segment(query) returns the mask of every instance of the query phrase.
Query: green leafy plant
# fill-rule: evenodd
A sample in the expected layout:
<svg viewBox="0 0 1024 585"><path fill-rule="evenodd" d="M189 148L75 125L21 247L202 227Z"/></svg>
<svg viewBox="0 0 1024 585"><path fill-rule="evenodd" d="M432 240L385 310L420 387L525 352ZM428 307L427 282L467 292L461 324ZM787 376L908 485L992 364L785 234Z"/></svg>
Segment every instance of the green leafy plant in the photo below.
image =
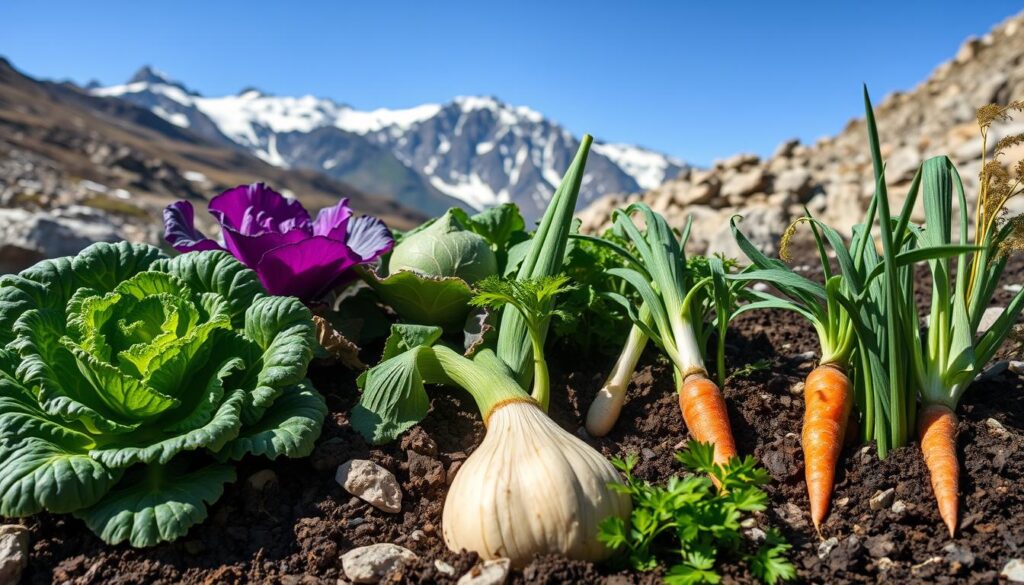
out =
<svg viewBox="0 0 1024 585"><path fill-rule="evenodd" d="M380 271L360 269L364 278L383 300L405 320L420 324L441 326L447 331L456 331L463 326L470 311L469 300L473 297L472 284L489 276L503 274L510 264L521 260L522 243L528 242L524 221L515 204L505 204L471 216L461 209L453 208L440 217L429 221L401 237Z"/></svg>
<svg viewBox="0 0 1024 585"><path fill-rule="evenodd" d="M695 438L715 443L720 462L726 462L736 451L721 389L710 378L703 358L712 331L717 331L718 347L716 363L719 384L724 381L724 343L728 321L735 312L737 291L746 285L741 282L728 282L724 261L717 257L706 259L707 276L702 276L694 270L702 265L687 262L685 247L692 224L692 217L680 235L670 227L666 219L643 203L634 203L613 213L615 231L630 243L632 251L607 240L583 236L578 237L616 250L625 260L627 267L609 269L608 273L629 285L643 302L639 305L616 293L606 294L624 308L634 326L626 344L604 386L597 394L588 411L586 427L589 434L600 436L608 432L620 414L629 377L648 339L652 340L671 361L679 395L680 408L689 431Z"/></svg>
<svg viewBox="0 0 1024 585"><path fill-rule="evenodd" d="M632 324L618 303L608 297L609 292L622 295L635 304L639 304L639 297L625 282L609 273L610 269L626 267L626 261L621 255L605 246L586 240L573 237L570 242L562 272L569 277L575 287L559 297L559 305L566 316L553 324L552 340L561 350L584 355L600 354L613 355L619 352ZM602 240L610 241L620 246L628 247L628 242L608 230L600 236Z"/></svg>
<svg viewBox="0 0 1024 585"><path fill-rule="evenodd" d="M563 265L575 207L592 138L586 135L532 238L510 248L505 274L510 280L491 278L479 281L474 303L499 310L501 318L494 336L474 335L474 341L455 348L442 339L443 331L437 326L409 323L394 324L380 362L358 379L363 393L351 416L352 425L371 443L387 443L427 415L430 404L426 383L462 387L475 401L487 431L481 443L463 465L448 491L442 516L442 533L450 550L473 550L486 559L507 558L515 568L525 566L536 554L561 554L573 559L600 561L611 552L596 538L599 520L609 516L628 517L631 500L608 486L619 478L616 468L591 447L547 416L550 388L543 350L551 320L558 315L555 296L567 285L564 277L558 276Z"/></svg>
<svg viewBox="0 0 1024 585"><path fill-rule="evenodd" d="M1024 111L1024 102L1017 101L1006 106L990 105L978 109L977 120L981 134L982 166L978 196L973 209L973 218L960 175L948 157L940 156L925 160L915 177L899 220L882 226L881 236L900 246L948 249L957 253L926 259L932 282L927 331L922 335L918 320L918 304L911 285L906 287L902 301L891 312L897 325L890 333L890 353L880 355L881 368L899 371L906 389L900 409L892 415L895 445L905 442L915 425L938 504L939 512L952 537L956 533L959 511L959 468L956 451L957 406L965 391L1013 331L1013 327L1024 308L1024 292L1018 292L985 331L981 327L983 315L988 310L1011 252L1024 249L1024 216L1007 217L1007 202L1022 192L1023 161L1009 168L1000 159L1010 147L1024 143L1023 134L1008 134L993 146L990 160L988 134L993 124L1010 120L1012 113ZM869 138L880 201L885 200L885 179L877 131L870 102L865 90ZM924 227L911 224L908 217L920 193L925 217Z"/></svg>
<svg viewBox="0 0 1024 585"><path fill-rule="evenodd" d="M607 518L600 525L599 539L620 553L634 570L651 571L662 561L670 562L664 581L670 585L684 585L720 582L721 578L715 569L717 562L725 557L744 560L754 576L770 584L793 579L796 570L784 554L791 548L775 528L767 530L762 542L756 543L742 533L751 513L764 511L769 496L760 488L771 479L766 471L756 466L753 457L733 458L725 465L714 464L712 444L690 441L685 450L676 454L677 460L692 474L682 478L674 476L661 486L637 479L632 473L637 461L635 454L612 462L625 475L625 483L613 485L614 489L630 496L634 504L629 523L618 517ZM717 489L711 478L719 483Z"/></svg>
<svg viewBox="0 0 1024 585"><path fill-rule="evenodd" d="M44 510L73 514L108 543L128 542L141 547L178 538L207 516L206 506L220 497L225 483L235 480L234 462L248 455L299 457L310 454L326 413L325 402L304 377L315 344L310 312L297 298L267 296L256 275L224 251L198 252L167 259L154 246L102 243L88 247L77 256L44 261L18 275L0 278L0 465L0 516L27 516Z"/></svg>

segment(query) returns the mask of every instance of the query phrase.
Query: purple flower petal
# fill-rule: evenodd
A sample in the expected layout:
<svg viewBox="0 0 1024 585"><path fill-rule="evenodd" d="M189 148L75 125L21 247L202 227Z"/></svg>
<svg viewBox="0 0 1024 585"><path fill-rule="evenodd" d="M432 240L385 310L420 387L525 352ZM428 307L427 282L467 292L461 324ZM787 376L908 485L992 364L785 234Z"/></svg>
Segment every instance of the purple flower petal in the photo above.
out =
<svg viewBox="0 0 1024 585"><path fill-rule="evenodd" d="M283 233L270 231L257 235L245 235L228 226L222 226L222 231L227 250L248 267L255 269L260 263L265 254L274 249L303 241L312 236L299 228Z"/></svg>
<svg viewBox="0 0 1024 585"><path fill-rule="evenodd" d="M394 245L394 239L389 229L384 222L374 216L362 216L349 221L347 243L361 258L363 263L375 260L392 249Z"/></svg>
<svg viewBox="0 0 1024 585"><path fill-rule="evenodd" d="M360 256L344 243L321 236L315 236L295 244L279 247L266 253L256 269L262 283L271 294L293 296L308 302L316 300L328 292L345 277L348 270L361 261Z"/></svg>
<svg viewBox="0 0 1024 585"><path fill-rule="evenodd" d="M326 208L320 210L313 224L313 234L319 236L326 236L334 240L345 241L350 218L352 215L352 210L348 207L348 198L343 198L334 206Z"/></svg>
<svg viewBox="0 0 1024 585"><path fill-rule="evenodd" d="M298 201L288 199L261 182L250 185L242 185L224 192L211 200L209 204L209 210L223 226L234 228L239 233L250 236L257 235L268 231L285 232L297 229L302 229L312 233L310 216Z"/></svg>
<svg viewBox="0 0 1024 585"><path fill-rule="evenodd" d="M178 201L168 205L163 211L163 216L165 227L164 239L176 250L183 253L187 252L224 249L218 244L201 233L194 225L194 209L189 201Z"/></svg>

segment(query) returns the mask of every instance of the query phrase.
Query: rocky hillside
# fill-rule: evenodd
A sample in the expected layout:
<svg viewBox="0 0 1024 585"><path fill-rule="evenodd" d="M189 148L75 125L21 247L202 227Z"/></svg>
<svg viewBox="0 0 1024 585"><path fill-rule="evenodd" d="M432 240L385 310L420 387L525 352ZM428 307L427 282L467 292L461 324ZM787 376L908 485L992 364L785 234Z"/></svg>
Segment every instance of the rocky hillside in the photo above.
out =
<svg viewBox="0 0 1024 585"><path fill-rule="evenodd" d="M808 146L795 141L784 142L768 160L744 153L715 163L710 169L685 171L679 178L636 197L609 196L593 204L582 213L584 230L596 231L608 226L610 211L627 200L642 200L681 226L688 214L695 219L691 245L694 250L738 254L729 230L729 218L737 212L745 216L744 231L765 249L773 250L789 221L802 214L802 206L844 232L861 219L874 189L864 120L860 118L851 121L841 133ZM1008 19L982 38L967 39L951 60L940 65L927 80L911 91L889 95L875 105L890 194L898 201L906 192L919 164L929 157L946 153L956 163L970 198L976 192L981 156L981 143L975 116L978 106L1024 98L1024 13ZM993 127L989 135L989 148L1002 136L1024 132L1024 114L1018 120ZM1024 157L1023 150L1006 154L1011 161ZM852 93L860 90L851 85Z"/></svg>
<svg viewBox="0 0 1024 585"><path fill-rule="evenodd" d="M381 216L395 227L412 227L424 217L387 199L370 196L315 172L286 170L169 122L145 109L120 100L89 95L74 86L37 81L20 73L0 57L0 274L16 271L42 258L72 254L94 241L124 239L159 243L162 232L160 214L162 207L175 198L207 199L227 188L243 183L265 181L315 207L333 204L340 197L349 197L357 211Z"/></svg>
<svg viewBox="0 0 1024 585"><path fill-rule="evenodd" d="M169 122L221 143L233 144L279 167L316 170L367 192L385 195L433 216L454 205L480 209L506 202L516 202L528 220L539 218L580 143L568 130L528 107L513 106L492 97L458 97L446 104L425 104L406 109L362 111L327 98L275 96L248 87L235 95L206 97L146 66L124 85L91 88L92 95L116 97L146 108ZM683 163L665 155L629 144L596 144L590 159L580 199L582 206L609 193L632 193L655 187L687 168Z"/></svg>

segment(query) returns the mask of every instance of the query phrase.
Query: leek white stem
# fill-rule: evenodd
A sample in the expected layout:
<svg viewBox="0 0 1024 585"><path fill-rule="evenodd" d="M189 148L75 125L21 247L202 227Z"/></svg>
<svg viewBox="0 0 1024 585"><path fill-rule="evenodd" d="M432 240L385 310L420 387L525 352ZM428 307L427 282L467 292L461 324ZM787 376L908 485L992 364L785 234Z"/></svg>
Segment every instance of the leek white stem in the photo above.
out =
<svg viewBox="0 0 1024 585"><path fill-rule="evenodd" d="M607 434L614 425L619 417L629 382L648 340L647 335L635 324L631 329L625 345L606 381L595 397L588 411L585 427L588 433L594 437L601 437Z"/></svg>

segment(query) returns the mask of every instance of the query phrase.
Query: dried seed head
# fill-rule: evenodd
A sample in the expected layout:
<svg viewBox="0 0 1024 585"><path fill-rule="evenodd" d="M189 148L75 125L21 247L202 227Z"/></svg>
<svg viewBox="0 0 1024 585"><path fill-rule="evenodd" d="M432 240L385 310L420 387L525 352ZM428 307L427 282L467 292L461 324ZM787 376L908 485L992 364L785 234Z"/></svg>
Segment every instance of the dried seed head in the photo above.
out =
<svg viewBox="0 0 1024 585"><path fill-rule="evenodd" d="M1024 250L1024 215L1017 215L1007 220L1009 231L1004 239L998 244L997 258L1004 258L1013 253Z"/></svg>
<svg viewBox="0 0 1024 585"><path fill-rule="evenodd" d="M796 231L798 223L805 218L798 218L790 224L785 230L780 239L779 252L780 259L788 263L792 261L792 256L790 251L791 241Z"/></svg>
<svg viewBox="0 0 1024 585"><path fill-rule="evenodd" d="M995 153L994 157L997 157L1005 152L1009 148L1024 143L1024 133L1019 134L1015 134L1004 137L997 142L995 148Z"/></svg>
<svg viewBox="0 0 1024 585"><path fill-rule="evenodd" d="M1009 119L1003 108L996 104L988 104L977 109L977 119L979 127L983 128L988 128L994 121L1004 121Z"/></svg>
<svg viewBox="0 0 1024 585"><path fill-rule="evenodd" d="M982 107L977 110L977 119L979 126L985 131L992 123L997 121L1004 122L1011 119L1010 111L1015 111L1020 112L1024 111L1024 100L1016 100L1004 106L996 104L990 104Z"/></svg>

